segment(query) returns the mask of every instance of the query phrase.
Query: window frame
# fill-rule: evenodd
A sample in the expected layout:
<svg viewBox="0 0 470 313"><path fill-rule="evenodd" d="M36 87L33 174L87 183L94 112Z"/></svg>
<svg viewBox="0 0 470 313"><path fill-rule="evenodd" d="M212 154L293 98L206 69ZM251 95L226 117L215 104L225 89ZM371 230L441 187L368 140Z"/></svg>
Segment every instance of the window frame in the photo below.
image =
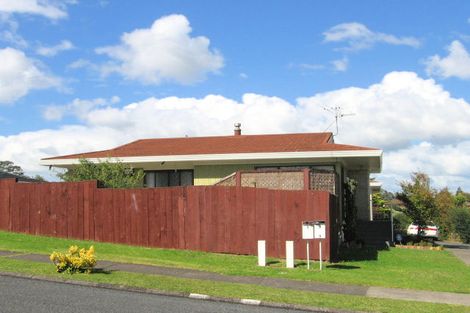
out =
<svg viewBox="0 0 470 313"><path fill-rule="evenodd" d="M184 172L190 172L191 174L191 184L189 185L184 185L187 186L194 186L194 170L192 169L185 169L177 170L179 169L175 170L152 170L144 171L145 174L144 179L144 187L147 188L161 188L174 187L178 187L182 186L181 183L181 173ZM160 173L166 173L167 175L167 186L156 186L157 178L157 174ZM178 185L170 185L170 174L176 172L178 175ZM147 174L150 173L154 173L153 182L153 186L148 186L147 183Z"/></svg>

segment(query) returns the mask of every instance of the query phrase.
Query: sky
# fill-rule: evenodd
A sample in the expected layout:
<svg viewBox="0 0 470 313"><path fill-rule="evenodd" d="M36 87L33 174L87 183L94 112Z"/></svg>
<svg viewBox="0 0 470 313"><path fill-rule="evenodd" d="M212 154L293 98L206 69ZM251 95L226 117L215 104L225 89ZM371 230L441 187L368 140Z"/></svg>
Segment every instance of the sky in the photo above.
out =
<svg viewBox="0 0 470 313"><path fill-rule="evenodd" d="M53 180L55 174L37 163L43 157L106 149L141 138L218 135L232 135L234 122L241 122L243 134L311 132L333 131L336 142L379 148L384 151L382 174L375 175L385 189L396 191L401 181L409 178L412 172L423 171L429 174L435 187L470 190L470 2L466 1L278 1L184 1L0 0L0 160L12 160L30 175L38 174ZM339 120L337 134L334 120L336 108L343 116Z"/></svg>

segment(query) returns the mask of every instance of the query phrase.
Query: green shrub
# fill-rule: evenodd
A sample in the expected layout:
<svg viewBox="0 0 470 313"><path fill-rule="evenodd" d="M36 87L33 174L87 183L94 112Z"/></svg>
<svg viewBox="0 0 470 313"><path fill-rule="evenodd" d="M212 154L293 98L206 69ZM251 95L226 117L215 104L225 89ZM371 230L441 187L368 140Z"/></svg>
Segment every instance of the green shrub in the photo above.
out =
<svg viewBox="0 0 470 313"><path fill-rule="evenodd" d="M402 212L394 211L393 216L393 220L394 232L396 233L400 233L404 235L406 235L408 226L411 224L412 220L406 214Z"/></svg>
<svg viewBox="0 0 470 313"><path fill-rule="evenodd" d="M72 274L77 272L82 273L92 273L93 268L96 264L96 260L94 254L94 248L92 245L87 251L85 248L79 249L78 246L72 246L68 249L68 253L62 253L54 251L50 256L50 259L54 264L56 266L57 272L61 273L67 271Z"/></svg>
<svg viewBox="0 0 470 313"><path fill-rule="evenodd" d="M90 180L97 180L99 187L110 188L135 188L142 187L145 174L142 169L135 169L128 165L116 160L109 159L95 163L86 159L79 159L80 164L79 164L63 173L58 173L57 176L64 181L69 182L74 182Z"/></svg>
<svg viewBox="0 0 470 313"><path fill-rule="evenodd" d="M426 247L433 246L433 243L425 240L421 240L418 244L419 246Z"/></svg>
<svg viewBox="0 0 470 313"><path fill-rule="evenodd" d="M460 208L455 208L452 213L452 219L454 226L455 231L459 236L464 243L470 243L470 211L468 208L462 207Z"/></svg>

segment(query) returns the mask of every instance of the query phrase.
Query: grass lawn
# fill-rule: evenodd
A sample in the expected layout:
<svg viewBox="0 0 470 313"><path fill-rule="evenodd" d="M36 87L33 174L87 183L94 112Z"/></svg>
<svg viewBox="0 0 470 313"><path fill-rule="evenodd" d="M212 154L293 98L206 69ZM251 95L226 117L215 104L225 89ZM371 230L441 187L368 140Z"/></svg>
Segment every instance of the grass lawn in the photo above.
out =
<svg viewBox="0 0 470 313"><path fill-rule="evenodd" d="M120 272L84 274L61 274L55 273L54 268L51 264L31 262L0 257L0 271L37 275L68 280L74 280L123 285L159 290L189 293L198 293L227 298L248 298L271 302L295 304L318 307L354 310L369 312L427 312L470 312L470 307L407 301L402 301L383 299L376 299L359 296L341 295L279 289L252 285L226 283L189 279L184 279L171 277Z"/></svg>
<svg viewBox="0 0 470 313"><path fill-rule="evenodd" d="M317 270L318 266L314 262L312 270L308 271L304 265L300 265L295 269L285 270L283 260L271 259L271 265L265 268L256 266L256 257L177 250L149 248L55 238L49 237L27 235L0 231L0 249L23 252L50 254L54 250L64 251L72 244L83 246L95 245L96 253L98 260L106 260L197 269L215 272L228 275L259 276L295 279L347 284L405 288L465 293L470 293L470 268L447 251L433 251L402 249L392 249L388 251L379 251L376 260L367 260L349 261L333 264L328 264L322 272Z"/></svg>

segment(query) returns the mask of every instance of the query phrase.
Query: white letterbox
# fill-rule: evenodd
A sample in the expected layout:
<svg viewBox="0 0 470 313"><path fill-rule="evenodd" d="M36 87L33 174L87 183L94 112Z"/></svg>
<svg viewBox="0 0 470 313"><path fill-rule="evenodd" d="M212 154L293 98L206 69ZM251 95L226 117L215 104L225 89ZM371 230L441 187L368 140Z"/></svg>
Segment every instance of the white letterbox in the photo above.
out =
<svg viewBox="0 0 470 313"><path fill-rule="evenodd" d="M302 224L302 239L310 240L311 239L325 239L326 237L326 228L325 221L304 221Z"/></svg>
<svg viewBox="0 0 470 313"><path fill-rule="evenodd" d="M313 237L316 239L325 239L326 237L326 226L324 221L317 221L313 226Z"/></svg>
<svg viewBox="0 0 470 313"><path fill-rule="evenodd" d="M306 240L314 239L314 222L310 221L304 221L302 224L302 239L308 239Z"/></svg>

